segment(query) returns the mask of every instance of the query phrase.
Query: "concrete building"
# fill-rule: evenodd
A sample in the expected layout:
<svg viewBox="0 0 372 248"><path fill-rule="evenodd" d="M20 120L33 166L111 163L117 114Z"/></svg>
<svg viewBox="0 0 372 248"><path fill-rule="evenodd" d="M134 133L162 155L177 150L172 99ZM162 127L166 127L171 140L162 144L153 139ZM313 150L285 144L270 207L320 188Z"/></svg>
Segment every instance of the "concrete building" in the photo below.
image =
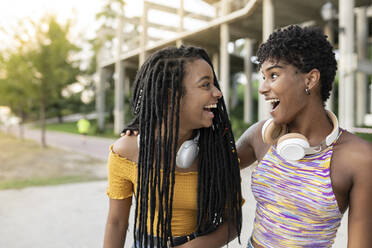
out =
<svg viewBox="0 0 372 248"><path fill-rule="evenodd" d="M203 4L212 10L212 15L199 14L188 11L184 8L184 0L179 0L178 7L170 7L147 1L143 2L142 16L129 18L124 15L118 17L115 29L114 48L107 49L103 47L98 57L98 67L99 79L97 83L96 101L99 127L103 129L104 121L104 84L110 77L114 77L115 83L115 115L114 129L115 133L120 133L127 121L124 117L124 97L127 97L137 69L143 62L148 54L167 46L184 44L201 46L207 50L212 59L228 109L230 105L232 75L240 72L244 73L246 78L244 106L244 120L248 123L253 122L253 112L257 111L259 120L267 118L269 114L268 107L263 98L259 96L258 109L253 109L252 82L253 65L250 59L255 53L259 44L268 38L269 34L278 28L293 24L323 26L331 42L338 48L339 60L338 116L341 126L351 131L366 132L372 133L372 129L355 127L364 125L364 121L372 111L371 106L371 91L367 89L372 82L367 82L368 76L372 74L372 61L368 60L367 49L372 43L372 0L335 0L331 1L321 0L304 1L292 0L204 0ZM149 15L151 11L163 12L165 17L169 15L175 16L178 23L167 22L159 23L149 20ZM150 31L155 29L171 35L166 38L153 37ZM233 48L237 41L244 44L244 51L237 53ZM195 21L202 23L196 28L187 28L185 23ZM326 107L333 109L335 104L332 96Z"/></svg>

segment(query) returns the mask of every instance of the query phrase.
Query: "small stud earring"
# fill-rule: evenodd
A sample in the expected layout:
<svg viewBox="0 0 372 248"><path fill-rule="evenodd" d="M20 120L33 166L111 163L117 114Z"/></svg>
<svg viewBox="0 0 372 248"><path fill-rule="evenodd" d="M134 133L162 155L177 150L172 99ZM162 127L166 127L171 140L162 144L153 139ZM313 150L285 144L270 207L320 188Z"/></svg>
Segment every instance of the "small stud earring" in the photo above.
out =
<svg viewBox="0 0 372 248"><path fill-rule="evenodd" d="M305 93L308 95L310 95L310 90L307 88L305 88Z"/></svg>

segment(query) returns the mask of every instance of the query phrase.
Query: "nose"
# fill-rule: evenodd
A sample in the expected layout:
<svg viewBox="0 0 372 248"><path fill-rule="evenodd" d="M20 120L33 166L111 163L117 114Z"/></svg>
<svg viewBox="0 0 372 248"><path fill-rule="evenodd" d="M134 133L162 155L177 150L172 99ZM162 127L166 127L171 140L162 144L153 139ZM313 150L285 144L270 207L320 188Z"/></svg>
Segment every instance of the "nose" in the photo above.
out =
<svg viewBox="0 0 372 248"><path fill-rule="evenodd" d="M214 86L214 89L212 94L214 95L212 96L218 99L222 98L222 93L218 88Z"/></svg>
<svg viewBox="0 0 372 248"><path fill-rule="evenodd" d="M269 92L270 88L270 86L268 85L270 85L267 79L263 80L260 80L260 85L258 90L260 94L265 95Z"/></svg>

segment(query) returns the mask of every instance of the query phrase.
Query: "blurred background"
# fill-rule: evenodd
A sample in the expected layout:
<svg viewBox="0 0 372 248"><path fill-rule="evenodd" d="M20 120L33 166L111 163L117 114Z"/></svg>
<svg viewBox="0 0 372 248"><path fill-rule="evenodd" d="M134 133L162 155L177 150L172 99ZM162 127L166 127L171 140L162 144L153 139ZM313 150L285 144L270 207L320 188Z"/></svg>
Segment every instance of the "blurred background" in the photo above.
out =
<svg viewBox="0 0 372 248"><path fill-rule="evenodd" d="M342 127L372 142L372 0L317 0L307 1L285 0L106 0L32 0L12 0L1 4L0 13L0 224L0 247L101 247L107 208L105 193L106 168L105 163L109 145L113 143L131 117L129 105L132 84L137 70L149 54L166 46L193 45L205 48L211 57L231 117L233 132L236 139L253 123L268 117L268 107L262 97L257 94L260 79L255 62L255 53L258 47L275 29L292 24L304 26L321 26L334 46L339 68L331 95L326 107L336 113ZM254 208L253 204L245 204L244 234L243 241L250 235ZM243 172L243 192L248 200L254 202L250 192L250 171ZM346 231L344 223L338 235L335 247L346 247ZM232 247L244 247L245 243L241 246L236 241Z"/></svg>

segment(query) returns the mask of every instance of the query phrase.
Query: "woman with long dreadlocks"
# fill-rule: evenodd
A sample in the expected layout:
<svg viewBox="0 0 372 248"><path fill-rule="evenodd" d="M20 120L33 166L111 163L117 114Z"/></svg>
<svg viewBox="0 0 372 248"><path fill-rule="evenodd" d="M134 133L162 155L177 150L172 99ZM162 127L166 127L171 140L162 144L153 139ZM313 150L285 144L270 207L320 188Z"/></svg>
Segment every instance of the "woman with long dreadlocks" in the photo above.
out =
<svg viewBox="0 0 372 248"><path fill-rule="evenodd" d="M129 214L133 195L136 201L134 224L134 247L221 247L241 233L241 207L242 201L240 183L240 174L234 139L232 134L226 109L211 62L205 50L195 47L181 47L179 48L166 48L155 53L148 58L137 73L131 105L135 118L129 126L136 126L139 131L139 136L123 136L112 145L108 163L108 184L107 193L110 199L110 205L105 234L104 247L124 247Z"/></svg>

